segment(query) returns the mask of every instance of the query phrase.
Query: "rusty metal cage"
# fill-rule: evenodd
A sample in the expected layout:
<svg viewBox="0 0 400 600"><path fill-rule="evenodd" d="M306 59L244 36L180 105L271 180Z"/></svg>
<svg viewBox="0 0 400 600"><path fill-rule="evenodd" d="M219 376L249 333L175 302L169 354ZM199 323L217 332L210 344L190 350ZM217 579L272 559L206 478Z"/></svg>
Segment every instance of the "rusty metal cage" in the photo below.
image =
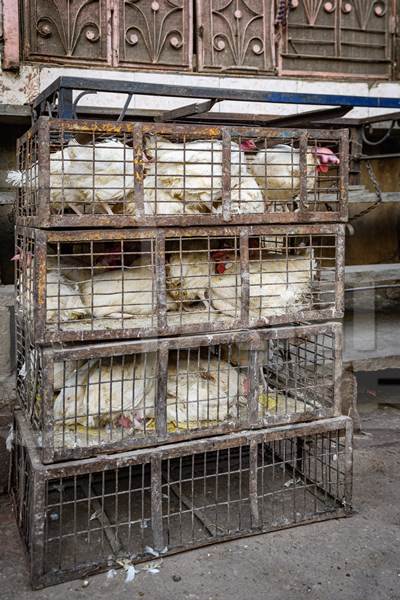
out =
<svg viewBox="0 0 400 600"><path fill-rule="evenodd" d="M32 426L37 445L44 463L150 446L241 430L329 417L341 414L340 394L342 327L339 323L265 329L161 339L86 345L63 348L34 346L23 333L23 325L17 323L17 398Z"/></svg>
<svg viewBox="0 0 400 600"><path fill-rule="evenodd" d="M344 224L315 224L287 226L249 226L113 230L52 231L17 227L16 311L32 331L32 342L42 343L147 337L218 331L342 317L343 310Z"/></svg>
<svg viewBox="0 0 400 600"><path fill-rule="evenodd" d="M123 123L41 118L19 141L17 151L19 171L11 179L20 186L16 212L17 224L37 227L152 226L175 226L228 224L333 222L345 221L347 216L348 156L348 130L308 130L209 126L186 124Z"/></svg>
<svg viewBox="0 0 400 600"><path fill-rule="evenodd" d="M154 553L169 554L217 542L351 514L352 474L352 419L342 417L309 423L245 432L154 448L47 466L41 464L26 421L17 413L13 467L12 490L18 524L28 552L32 584L38 588L121 565L125 566L154 558Z"/></svg>

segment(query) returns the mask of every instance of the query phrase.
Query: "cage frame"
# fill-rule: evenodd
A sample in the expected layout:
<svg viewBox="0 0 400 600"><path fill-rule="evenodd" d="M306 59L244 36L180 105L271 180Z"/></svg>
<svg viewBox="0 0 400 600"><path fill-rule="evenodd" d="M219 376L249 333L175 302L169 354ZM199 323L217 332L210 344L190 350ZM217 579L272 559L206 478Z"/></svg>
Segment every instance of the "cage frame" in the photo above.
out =
<svg viewBox="0 0 400 600"><path fill-rule="evenodd" d="M34 124L17 142L17 162L22 147L36 136L38 137L38 186L37 195L39 199L36 216L21 216L20 211L23 207L22 195L18 193L16 212L16 225L44 228L121 227L151 226L149 227L178 226L264 224L346 222L348 217L349 139L348 129L313 129L233 126L213 124L207 125L184 123L165 123L100 121L92 120L57 119L41 116ZM50 190L50 128L62 133L67 138L76 133L90 133L114 135L126 133L132 135L135 153L134 166L134 183L137 208L137 215L107 215L97 214L77 215L69 214L57 215L51 213ZM135 157L142 156L143 146L143 136L150 133L180 135L196 135L200 139L222 139L222 187L223 209L221 214L144 215L143 194L143 162ZM273 212L266 209L260 214L232 214L230 203L230 168L231 138L240 136L261 137L298 138L302 151L300 157L300 177L299 210L287 212ZM305 153L308 139L338 141L340 162L337 179L337 198L335 210L308 210L304 208L307 198L306 174L307 168Z"/></svg>
<svg viewBox="0 0 400 600"><path fill-rule="evenodd" d="M84 342L117 339L129 339L172 336L273 326L292 323L304 323L316 321L340 319L344 313L344 266L345 224L310 224L306 225L261 225L253 226L166 228L162 229L144 228L140 229L86 230L50 230L20 227L16 227L16 237L23 235L34 240L35 248L35 258L33 270L33 306L23 306L20 301L16 301L16 314L22 321L32 309L30 324L32 328L31 338L34 343L47 344L70 342ZM46 310L47 260L47 244L69 242L97 242L120 241L127 242L137 240L154 240L154 248L155 268L153 281L155 302L154 308L157 312L157 325L135 328L71 329L65 330L48 328ZM250 295L249 274L249 236L293 236L318 235L335 237L335 280L332 284L332 293L334 293L334 305L327 308L308 310L301 310L255 319L249 319L249 299ZM237 319L224 316L217 321L208 320L204 323L168 324L167 319L166 256L165 239L188 239L194 237L215 238L234 237L238 240L240 257L240 293L236 294L240 301L240 315Z"/></svg>
<svg viewBox="0 0 400 600"><path fill-rule="evenodd" d="M353 431L352 420L348 417L344 416L301 424L294 424L255 431L246 431L215 437L111 455L105 455L94 458L49 465L43 465L37 452L30 428L20 411L16 411L14 421L16 429L27 449L26 459L33 473L30 506L24 508L21 504L23 496L18 497L18 487L12 488L12 498L17 518L17 523L30 565L30 577L33 588L37 589L104 571L111 566L103 563L86 565L75 569L45 571L46 484L50 480L100 471L108 471L130 465L151 463L151 516L153 543L152 547L159 551L165 548L163 524L161 463L165 459L229 448L245 444L249 446L249 501L251 517L251 527L242 531L221 535L213 539L198 541L187 546L168 549L165 555L173 555L186 550L203 547L212 544L311 523L321 522L330 519L350 516L352 512L351 500L352 496L353 454L352 435ZM344 431L344 497L340 503L335 499L337 509L327 512L310 515L298 522L269 527L264 526L260 520L257 477L257 444L327 433L337 431ZM27 508L27 535L30 542L30 549L24 537L22 511ZM17 473L19 490L24 490L24 477L21 471ZM13 469L17 470L17 452L14 451ZM148 557L138 557L135 562L147 561Z"/></svg>
<svg viewBox="0 0 400 600"><path fill-rule="evenodd" d="M119 452L230 433L244 429L257 429L338 416L342 415L341 394L343 329L340 322L328 322L309 325L250 330L181 337L82 345L67 347L37 347L37 360L40 370L40 420L41 446L38 450L44 464L68 460L75 460L112 452ZM154 409L155 415L155 435L115 437L112 441L69 447L55 445L54 390L53 384L54 364L69 359L76 361L98 359L142 353L157 352L156 384ZM247 418L225 419L220 423L183 431L167 432L167 398L168 360L170 351L240 343L249 345L249 359L247 375L250 383L247 405ZM308 336L317 336L332 335L332 378L331 385L333 394L330 406L310 407L302 411L262 415L257 397L257 387L260 383L257 360L258 352L263 352L263 344L278 340L294 344L304 336L305 349ZM24 387L19 394L19 378L17 384L17 396L19 405L28 419L32 416L33 406L36 400L36 390L29 388L35 397L26 402ZM289 383L284 388L277 393L285 393Z"/></svg>

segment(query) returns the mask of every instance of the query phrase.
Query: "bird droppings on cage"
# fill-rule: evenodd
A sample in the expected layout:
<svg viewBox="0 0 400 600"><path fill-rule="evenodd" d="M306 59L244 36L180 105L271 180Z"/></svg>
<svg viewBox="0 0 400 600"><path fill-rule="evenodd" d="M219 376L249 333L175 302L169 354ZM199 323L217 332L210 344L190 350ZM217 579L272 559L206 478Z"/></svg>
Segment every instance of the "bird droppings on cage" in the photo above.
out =
<svg viewBox="0 0 400 600"><path fill-rule="evenodd" d="M340 323L333 323L220 333L209 335L84 345L70 348L42 348L30 343L29 332L23 333L26 325L17 319L17 368L19 372L26 364L27 376L17 381L17 399L32 425L36 441L45 462L101 454L105 452L142 447L242 429L328 417L340 413L340 396L338 390L341 368L341 351L342 329Z"/></svg>
<svg viewBox="0 0 400 600"><path fill-rule="evenodd" d="M30 550L32 585L37 588L84 576L103 570L134 567L136 572L141 570L139 563L146 563L145 569L158 569L159 565L149 565L148 547L161 554L166 546L165 555L217 542L315 521L349 515L351 510L352 431L350 418L342 417L314 422L233 434L84 460L46 466L42 464L32 441L27 423L18 412L16 418L17 432L12 471L12 495L21 534ZM102 505L103 516L91 521L89 516ZM144 519L151 518L151 527L140 527ZM60 519L54 522L49 516L56 510ZM296 485L284 485L295 478Z"/></svg>
<svg viewBox="0 0 400 600"><path fill-rule="evenodd" d="M39 119L32 129L19 140L17 152L19 171L9 173L8 181L19 188L17 219L20 224L43 227L57 227L159 225L191 225L223 223L228 220L232 223L292 222L345 220L348 152L348 131L225 127L209 127L191 124L107 123Z"/></svg>
<svg viewBox="0 0 400 600"><path fill-rule="evenodd" d="M36 342L46 343L100 339L146 337L269 325L295 321L335 318L341 316L343 309L343 287L341 279L344 256L344 233L342 225L294 225L187 229L55 232L18 228L17 241L20 257L16 262L17 308L34 331Z"/></svg>

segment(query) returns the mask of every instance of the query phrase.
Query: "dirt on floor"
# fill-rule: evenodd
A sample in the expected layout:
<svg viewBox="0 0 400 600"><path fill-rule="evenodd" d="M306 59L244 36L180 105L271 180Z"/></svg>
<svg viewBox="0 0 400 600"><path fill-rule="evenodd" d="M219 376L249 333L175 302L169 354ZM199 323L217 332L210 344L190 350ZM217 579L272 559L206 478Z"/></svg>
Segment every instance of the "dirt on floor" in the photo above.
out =
<svg viewBox="0 0 400 600"><path fill-rule="evenodd" d="M125 573L119 570L112 579L103 574L35 592L31 592L23 549L7 497L2 495L0 503L0 600L116 599L121 600L147 599L153 600L299 600L400 600L400 411L395 404L365 406L363 421L364 434L355 438L355 453L354 514L351 518L310 525L221 544L166 558L162 562L158 573L139 572L133 582L125 583Z"/></svg>

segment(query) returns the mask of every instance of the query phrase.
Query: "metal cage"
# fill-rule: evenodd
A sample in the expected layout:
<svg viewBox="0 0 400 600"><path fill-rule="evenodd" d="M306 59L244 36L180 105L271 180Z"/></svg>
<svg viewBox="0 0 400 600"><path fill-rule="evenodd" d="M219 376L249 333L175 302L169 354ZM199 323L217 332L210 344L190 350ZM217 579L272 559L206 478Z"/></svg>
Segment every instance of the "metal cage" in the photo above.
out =
<svg viewBox="0 0 400 600"><path fill-rule="evenodd" d="M34 345L20 332L24 325L17 324L17 395L19 404L29 418L42 459L46 463L138 448L241 430L341 415L340 395L342 327L338 322L297 327L287 327L162 339L73 346L69 348L43 348Z"/></svg>
<svg viewBox="0 0 400 600"><path fill-rule="evenodd" d="M33 343L46 343L163 336L218 331L342 317L343 310L344 224L314 224L310 225L151 229L52 231L17 227L16 311L31 330Z"/></svg>
<svg viewBox="0 0 400 600"><path fill-rule="evenodd" d="M15 182L20 184L16 214L17 224L30 226L70 228L104 226L176 226L230 224L330 222L345 221L347 217L348 159L348 131L234 127L216 125L129 123L50 119L43 117L18 141L17 153L19 174ZM325 162L332 160L332 169Z"/></svg>
<svg viewBox="0 0 400 600"><path fill-rule="evenodd" d="M217 542L351 514L352 474L352 419L341 417L304 424L233 434L161 447L47 466L41 465L26 421L17 413L12 486L17 521L28 552L32 584L38 588L83 576L109 568L154 559L154 553L170 554Z"/></svg>

